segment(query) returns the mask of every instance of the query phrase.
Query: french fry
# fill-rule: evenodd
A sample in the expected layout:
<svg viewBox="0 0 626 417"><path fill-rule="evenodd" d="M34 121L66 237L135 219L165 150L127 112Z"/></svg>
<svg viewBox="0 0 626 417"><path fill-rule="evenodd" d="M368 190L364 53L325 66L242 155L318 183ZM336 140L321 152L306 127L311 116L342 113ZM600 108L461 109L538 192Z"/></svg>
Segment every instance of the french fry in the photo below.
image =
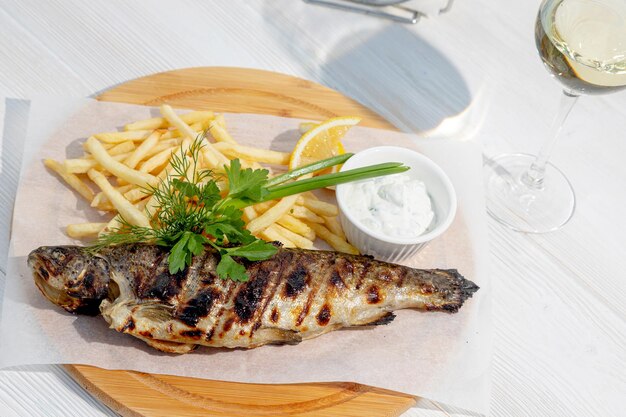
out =
<svg viewBox="0 0 626 417"><path fill-rule="evenodd" d="M152 219L156 213L159 209L159 206L158 201L155 195L153 194L147 201L145 206L145 210L149 215Z"/></svg>
<svg viewBox="0 0 626 417"><path fill-rule="evenodd" d="M282 217L277 220L277 224L278 224L312 241L315 240L316 235L314 231L305 223L298 219L288 214L284 214Z"/></svg>
<svg viewBox="0 0 626 417"><path fill-rule="evenodd" d="M286 238L293 243L296 247L306 249L313 249L313 242L310 240L278 224L273 224L271 228L275 228L278 233L282 236Z"/></svg>
<svg viewBox="0 0 626 417"><path fill-rule="evenodd" d="M106 227L107 223L83 223L79 224L69 224L66 228L66 232L68 236L74 238L78 238L95 237Z"/></svg>
<svg viewBox="0 0 626 417"><path fill-rule="evenodd" d="M179 138L182 136L179 130L168 130L162 135L161 139L164 140L168 140L172 139Z"/></svg>
<svg viewBox="0 0 626 417"><path fill-rule="evenodd" d="M217 119L217 118L209 122L208 129L214 139L218 142L224 142L236 145L237 143L228 132L225 127L220 124Z"/></svg>
<svg viewBox="0 0 626 417"><path fill-rule="evenodd" d="M225 118L223 114L221 113L215 115L215 121L224 129L226 129L227 128Z"/></svg>
<svg viewBox="0 0 626 417"><path fill-rule="evenodd" d="M209 119L196 123L192 124L189 126L196 129L196 131L200 131L204 133L208 128L210 123L213 119Z"/></svg>
<svg viewBox="0 0 626 417"><path fill-rule="evenodd" d="M194 141L197 135L196 132L191 129L188 124L181 119L168 104L164 104L160 106L160 110L163 116L167 119L170 124L185 134L183 135ZM212 166L221 166L228 163L227 158L214 148L210 142L203 140L205 156L209 158L207 162Z"/></svg>
<svg viewBox="0 0 626 417"><path fill-rule="evenodd" d="M129 185L125 185L117 187L117 191L118 191L123 194L128 191L136 187L134 184L127 184ZM109 201L105 194L101 191L95 195L93 201L92 199L92 204L95 200L96 202L101 201Z"/></svg>
<svg viewBox="0 0 626 417"><path fill-rule="evenodd" d="M114 188L102 174L92 168L88 173L89 178L100 188L115 207L123 218L130 223L139 226L150 227L149 221L145 214L138 210L134 205L124 198L122 194Z"/></svg>
<svg viewBox="0 0 626 417"><path fill-rule="evenodd" d="M105 143L115 144L125 142L130 140L133 141L141 141L147 138L152 132L152 130L135 130L133 131L119 132L115 132L99 133L92 136Z"/></svg>
<svg viewBox="0 0 626 417"><path fill-rule="evenodd" d="M347 240L340 222L337 216L331 216L333 217L326 216L322 216L323 220L324 218L324 223L329 230L334 234L345 240Z"/></svg>
<svg viewBox="0 0 626 417"><path fill-rule="evenodd" d="M338 206L308 197L302 197L302 196L298 199L298 203L302 202L302 205L310 210L314 213L320 216L327 216L331 217L339 214Z"/></svg>
<svg viewBox="0 0 626 417"><path fill-rule="evenodd" d="M149 194L147 190L142 188L135 188L133 189L128 191L123 194L126 199L132 203L136 203L141 200L148 196Z"/></svg>
<svg viewBox="0 0 626 417"><path fill-rule="evenodd" d="M96 159L90 158L77 158L73 159L68 159L64 160L63 165L66 172L71 173L77 174L81 173L85 173L93 168L102 171L103 169ZM111 158L118 162L124 159L129 156L129 153L112 156Z"/></svg>
<svg viewBox="0 0 626 417"><path fill-rule="evenodd" d="M92 159L82 158L76 158L74 159L67 159L63 161L63 167L66 172L74 174L82 173L86 173L89 169L96 168L101 168L98 164L96 160Z"/></svg>
<svg viewBox="0 0 626 417"><path fill-rule="evenodd" d="M167 128L168 124L166 120L160 117L156 117L158 118L153 118L142 120L135 122L127 124L123 127L125 131L148 130L153 130L161 128Z"/></svg>
<svg viewBox="0 0 626 417"><path fill-rule="evenodd" d="M106 225L98 234L98 236L101 236L112 232L113 230L121 228L123 225L122 221L122 217L118 214L117 213Z"/></svg>
<svg viewBox="0 0 626 417"><path fill-rule="evenodd" d="M258 215L255 210L252 206L248 206L242 209L243 213L242 219L243 217L244 222L248 223L249 222L255 218L259 216Z"/></svg>
<svg viewBox="0 0 626 417"><path fill-rule="evenodd" d="M291 248L295 248L296 246L293 242L283 235L276 229L275 225L272 225L267 228L259 233L260 237L267 241L277 241L281 243L285 247Z"/></svg>
<svg viewBox="0 0 626 417"><path fill-rule="evenodd" d="M125 185L117 187L117 189L120 193L124 193L129 191L132 189L136 188L137 186L133 184L128 184L126 185Z"/></svg>
<svg viewBox="0 0 626 417"><path fill-rule="evenodd" d="M140 170L142 172L153 172L157 168L162 166L166 169L171 166L170 160L173 153L186 154L186 153L191 145L191 139L185 138L182 142L180 146L176 146L162 151L156 155L155 155L141 165Z"/></svg>
<svg viewBox="0 0 626 417"><path fill-rule="evenodd" d="M156 175L159 180L163 180L167 178L166 177L174 171L173 166L172 168L171 163L167 163L169 164L166 166ZM188 159L192 159L191 158L187 156L186 158Z"/></svg>
<svg viewBox="0 0 626 417"><path fill-rule="evenodd" d="M178 138L184 136L184 133L177 129L169 130L163 134L163 139ZM200 122L189 125L190 129L196 133L196 136L202 132L206 129L205 124L206 123ZM208 121L206 125L208 128Z"/></svg>
<svg viewBox="0 0 626 417"><path fill-rule="evenodd" d="M318 237L323 240L331 246L334 250L351 254L359 254L359 251L353 246L343 239L329 231L326 227L320 224L316 223L309 223L309 225L315 232Z"/></svg>
<svg viewBox="0 0 626 417"><path fill-rule="evenodd" d="M200 152L201 157L203 161L203 166L207 169L212 169L219 172L224 172L224 163L220 165L221 164L214 165L214 161L215 159L209 150L202 148Z"/></svg>
<svg viewBox="0 0 626 417"><path fill-rule="evenodd" d="M299 205L296 205L289 210L289 214L296 218L297 218L310 223L316 223L323 224L325 219L317 215L307 208Z"/></svg>
<svg viewBox="0 0 626 417"><path fill-rule="evenodd" d="M117 161L108 154L97 139L92 137L87 140L87 148L101 166L116 176L130 183L143 187L154 186L157 182L157 178L147 173L131 169L122 163ZM90 173L93 169L89 171Z"/></svg>
<svg viewBox="0 0 626 417"><path fill-rule="evenodd" d="M135 207L139 210L143 212L149 201L149 198L146 198L142 200L136 203L135 202Z"/></svg>
<svg viewBox="0 0 626 417"><path fill-rule="evenodd" d="M291 209L295 203L298 195L292 195L281 199L280 201L258 217L249 222L246 227L252 234L258 233L265 229L274 223Z"/></svg>
<svg viewBox="0 0 626 417"><path fill-rule="evenodd" d="M86 184L77 176L71 173L68 173L61 164L57 161L50 159L44 159L44 165L56 173L69 185L88 201L90 202L93 198L94 194L87 184Z"/></svg>
<svg viewBox="0 0 626 417"><path fill-rule="evenodd" d="M94 197L91 202L91 207L97 207L102 204L110 201L108 199L104 193L100 191L101 192L96 193Z"/></svg>
<svg viewBox="0 0 626 417"><path fill-rule="evenodd" d="M299 129L300 133L303 134L305 133L317 125L317 123L311 122L302 122L301 124L300 122Z"/></svg>
<svg viewBox="0 0 626 417"><path fill-rule="evenodd" d="M123 129L127 131L132 130L151 130L170 127L168 121L164 118L153 118L139 121L125 125ZM215 117L212 111L193 111L179 116L186 124L191 124Z"/></svg>
<svg viewBox="0 0 626 417"><path fill-rule="evenodd" d="M163 140L156 145L151 149L150 149L144 157L143 161L147 160L153 156L167 149L175 149L179 147L182 142L183 141L179 138L175 139Z"/></svg>
<svg viewBox="0 0 626 417"><path fill-rule="evenodd" d="M126 154L135 150L136 147L133 141L127 141L115 145L107 150L108 154L112 156L113 156L121 154Z"/></svg>
<svg viewBox="0 0 626 417"><path fill-rule="evenodd" d="M240 159L240 163L242 168L245 169L250 168L254 169L252 167L254 163L255 162L251 162L245 159Z"/></svg>
<svg viewBox="0 0 626 417"><path fill-rule="evenodd" d="M204 121L208 119L213 119L215 116L214 112L210 111L193 111L188 113L180 115L180 117L186 124L191 124Z"/></svg>
<svg viewBox="0 0 626 417"><path fill-rule="evenodd" d="M111 202L107 199L108 200L98 199L94 198L94 202L92 200L91 207L98 209L96 210L105 211L117 211L116 209Z"/></svg>
<svg viewBox="0 0 626 417"><path fill-rule="evenodd" d="M268 201L266 202L258 203L253 206L257 213L263 213L270 209L272 206L276 204L276 202L274 201Z"/></svg>
<svg viewBox="0 0 626 417"><path fill-rule="evenodd" d="M97 208L97 209L105 211L114 211L115 208L104 193L100 190L94 197L91 203L91 207ZM117 191L123 194L137 187L133 184L123 185L124 186L117 187Z"/></svg>
<svg viewBox="0 0 626 417"><path fill-rule="evenodd" d="M291 154L290 153L261 149L242 145L238 145L226 142L218 142L213 144L214 148L220 151L224 154L232 158L242 158L258 162L282 165L288 165Z"/></svg>
<svg viewBox="0 0 626 417"><path fill-rule="evenodd" d="M265 169L269 171L270 177L272 172L272 171L269 167L265 167L261 166L258 162L245 159L239 158L241 166L241 167L245 169L250 168L254 170L257 169Z"/></svg>
<svg viewBox="0 0 626 417"><path fill-rule="evenodd" d="M152 134L137 147L132 154L123 161L125 165L132 169L134 169L137 165L148 153L158 142L162 134L162 131L155 130Z"/></svg>

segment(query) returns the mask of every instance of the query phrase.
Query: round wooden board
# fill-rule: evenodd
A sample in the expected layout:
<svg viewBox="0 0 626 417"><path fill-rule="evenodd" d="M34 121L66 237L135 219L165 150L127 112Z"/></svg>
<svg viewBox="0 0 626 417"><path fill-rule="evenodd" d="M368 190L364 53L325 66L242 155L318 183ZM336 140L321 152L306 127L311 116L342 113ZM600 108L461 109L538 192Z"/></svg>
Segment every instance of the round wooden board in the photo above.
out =
<svg viewBox="0 0 626 417"><path fill-rule="evenodd" d="M159 417L172 416L182 417L203 416L219 417L258 416L357 416L361 417L398 416L417 402L412 396L353 383L322 383L273 385L247 384L148 374L131 371L113 371L82 365L67 365L68 372L84 387L106 405L123 416ZM101 94L98 100L156 106L165 103L181 108L208 109L219 112L252 113L319 120L341 115L357 115L362 117L362 126L394 129L391 125L369 109L333 90L315 83L283 74L251 69L219 67L198 67L159 73L127 82Z"/></svg>

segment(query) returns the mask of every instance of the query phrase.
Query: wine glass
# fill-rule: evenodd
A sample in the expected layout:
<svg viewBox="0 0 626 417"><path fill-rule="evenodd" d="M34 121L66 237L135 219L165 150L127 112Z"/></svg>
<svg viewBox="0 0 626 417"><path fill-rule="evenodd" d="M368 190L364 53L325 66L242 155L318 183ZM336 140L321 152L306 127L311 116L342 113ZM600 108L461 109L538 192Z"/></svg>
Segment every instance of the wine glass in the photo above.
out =
<svg viewBox="0 0 626 417"><path fill-rule="evenodd" d="M552 136L546 141L537 155L517 154L504 155L488 161L484 165L487 196L487 208L490 215L503 224L517 231L539 233L557 230L570 220L575 210L575 195L569 180L559 169L548 161L564 122L581 94L603 94L626 89L626 0L543 0L538 13L535 30L536 45L543 62L553 77L561 83L563 91L559 110L552 123Z"/></svg>

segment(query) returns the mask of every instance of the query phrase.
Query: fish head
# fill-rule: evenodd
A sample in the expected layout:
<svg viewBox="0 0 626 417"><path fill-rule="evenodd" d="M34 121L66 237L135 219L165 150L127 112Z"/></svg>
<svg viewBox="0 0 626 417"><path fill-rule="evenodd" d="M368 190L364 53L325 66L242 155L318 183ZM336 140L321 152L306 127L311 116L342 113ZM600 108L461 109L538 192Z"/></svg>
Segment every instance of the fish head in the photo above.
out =
<svg viewBox="0 0 626 417"><path fill-rule="evenodd" d="M34 250L28 255L28 264L33 274L35 283L46 298L70 312L74 313L97 314L100 303L107 296L110 277L108 262L104 257L88 253L84 248L76 246L45 246Z"/></svg>

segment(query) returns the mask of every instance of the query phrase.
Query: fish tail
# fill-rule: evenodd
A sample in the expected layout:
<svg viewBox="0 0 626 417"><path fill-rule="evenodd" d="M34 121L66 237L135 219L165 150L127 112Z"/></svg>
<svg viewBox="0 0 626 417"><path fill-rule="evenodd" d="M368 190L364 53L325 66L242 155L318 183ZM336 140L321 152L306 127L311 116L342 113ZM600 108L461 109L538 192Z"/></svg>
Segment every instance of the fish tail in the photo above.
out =
<svg viewBox="0 0 626 417"><path fill-rule="evenodd" d="M446 270L437 270L435 271L447 274L450 278L451 290L446 299L447 302L442 306L444 310L452 312L457 312L467 299L471 298L475 292L479 290L480 287L473 282L464 277L455 269L450 269Z"/></svg>

